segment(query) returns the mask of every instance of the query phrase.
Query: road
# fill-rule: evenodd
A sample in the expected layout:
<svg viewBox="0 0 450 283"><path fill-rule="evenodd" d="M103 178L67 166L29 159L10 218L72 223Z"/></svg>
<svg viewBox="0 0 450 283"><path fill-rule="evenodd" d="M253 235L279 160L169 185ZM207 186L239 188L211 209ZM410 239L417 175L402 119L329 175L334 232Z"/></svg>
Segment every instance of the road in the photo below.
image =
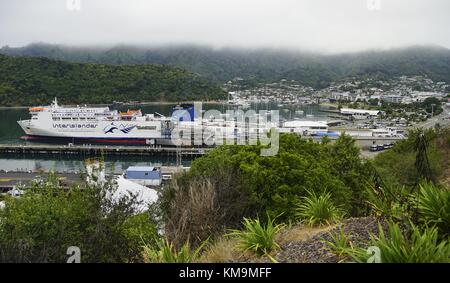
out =
<svg viewBox="0 0 450 283"><path fill-rule="evenodd" d="M30 184L34 180L40 178L45 178L49 173L25 172L10 172L0 171L0 190L8 190L17 185L21 184L26 185ZM72 186L70 185L81 183L82 179L80 174L70 173L57 173L56 175L58 176L63 186Z"/></svg>
<svg viewBox="0 0 450 283"><path fill-rule="evenodd" d="M443 112L440 114L433 117L422 123L413 126L413 128L421 128L419 127L426 128L431 128L435 127L435 126L438 122L442 128L449 127L450 125L450 109L446 107L445 107Z"/></svg>
<svg viewBox="0 0 450 283"><path fill-rule="evenodd" d="M413 126L412 128L434 128L437 123L443 128L449 127L450 125L450 108L444 108L444 111L440 114L433 117L422 123ZM380 151L372 152L368 150L361 150L361 156L367 158L372 158L384 151Z"/></svg>

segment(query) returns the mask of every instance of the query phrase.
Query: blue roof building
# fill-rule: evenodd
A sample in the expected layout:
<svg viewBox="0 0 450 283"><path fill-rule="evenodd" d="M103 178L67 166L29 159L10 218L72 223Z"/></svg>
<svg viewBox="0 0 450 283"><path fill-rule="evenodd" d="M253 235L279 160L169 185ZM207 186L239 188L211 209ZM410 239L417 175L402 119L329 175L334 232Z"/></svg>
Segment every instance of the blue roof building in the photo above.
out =
<svg viewBox="0 0 450 283"><path fill-rule="evenodd" d="M144 185L159 185L161 182L161 178L162 178L160 169L159 167L147 166L132 166L127 169L125 174L125 178L131 181L138 181L136 182L141 183Z"/></svg>

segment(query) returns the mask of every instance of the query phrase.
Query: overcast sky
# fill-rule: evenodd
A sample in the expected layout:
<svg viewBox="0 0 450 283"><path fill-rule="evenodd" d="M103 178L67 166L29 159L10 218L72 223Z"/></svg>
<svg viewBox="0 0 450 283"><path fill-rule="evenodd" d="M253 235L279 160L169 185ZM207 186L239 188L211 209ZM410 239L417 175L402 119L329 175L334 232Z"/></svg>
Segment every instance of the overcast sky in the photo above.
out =
<svg viewBox="0 0 450 283"><path fill-rule="evenodd" d="M419 44L435 44L450 48L450 0L445 0L70 0L74 4L68 5L67 0L0 0L0 45L21 46L34 42L42 42L72 45L104 45L127 44L152 45L189 43L222 47L272 47L295 48L313 51L343 52L367 49L398 47ZM78 11L76 1L81 4Z"/></svg>

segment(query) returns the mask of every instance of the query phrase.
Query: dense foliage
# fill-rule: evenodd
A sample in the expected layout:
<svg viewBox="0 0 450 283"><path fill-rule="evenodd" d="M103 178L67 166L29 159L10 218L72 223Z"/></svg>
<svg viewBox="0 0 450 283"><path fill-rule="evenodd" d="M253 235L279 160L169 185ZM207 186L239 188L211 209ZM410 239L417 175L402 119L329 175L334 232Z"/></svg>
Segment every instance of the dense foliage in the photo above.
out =
<svg viewBox="0 0 450 283"><path fill-rule="evenodd" d="M381 174L376 176L374 185L366 187L367 195L367 202L371 208L369 214L376 216L388 222L387 232L380 226L378 234L373 235L369 245L379 247L382 262L402 263L409 262L450 262L449 222L450 216L450 190L448 186L448 179L450 135L448 130L428 130L418 129L410 132L408 139L396 145L393 151L384 153L375 158L376 170ZM331 249L342 258L346 255L359 262L366 262L370 255L362 246L353 247L349 239L352 235L344 235L341 231L340 235L334 235L332 241L328 243Z"/></svg>
<svg viewBox="0 0 450 283"><path fill-rule="evenodd" d="M340 206L344 213L354 216L361 215L366 210L363 187L370 179L371 169L359 156L359 150L349 136L343 135L334 144L318 143L292 134L280 135L280 150L276 156L260 156L260 146L239 146L235 145L218 147L207 155L194 161L189 172L179 177L176 187L165 188L160 198L162 218L166 220L179 219L181 215L192 215L200 210L206 216L210 233L219 232L221 228L232 228L239 227L243 217L260 217L265 220L266 215L279 221L295 221L297 204L304 201L302 197L308 196L309 190L319 194L330 192L332 201ZM210 186L201 201L193 202L191 198L192 184L198 184L199 179L207 179ZM187 235L198 229L199 223L192 217L183 222ZM198 237L201 233L191 233L190 240ZM166 231L171 235L180 235L172 231ZM184 242L185 238L180 240L180 244ZM215 230L210 227L220 227Z"/></svg>
<svg viewBox="0 0 450 283"><path fill-rule="evenodd" d="M382 184L378 191L370 194L368 200L372 208L370 214L376 215L381 220L377 233L371 234L371 240L367 245L379 249L380 261L386 263L417 263L450 262L449 222L450 216L450 191L448 187L434 185L430 183L419 184L417 195L408 189L388 186ZM324 240L330 250L339 257L341 261L371 262L375 258L367 251L366 246L352 243L352 232L345 233L341 228L339 232L331 235L331 241ZM387 222L383 228L382 222Z"/></svg>
<svg viewBox="0 0 450 283"><path fill-rule="evenodd" d="M413 225L410 232L406 233L401 229L399 224L389 222L387 235L380 226L378 235L372 235L370 245L379 249L380 263L450 263L450 243L447 241L440 241L437 228L423 228ZM362 263L369 262L372 254L367 252L367 250L359 247L350 247L340 239L328 243L332 249L338 248L342 253L342 255L348 255L354 261Z"/></svg>
<svg viewBox="0 0 450 283"><path fill-rule="evenodd" d="M163 65L111 65L71 63L43 58L11 57L0 55L0 106L35 105L48 104L55 96L63 103L111 103L115 101L166 101L207 100L222 99L226 97L225 92L221 89L200 76L181 69Z"/></svg>
<svg viewBox="0 0 450 283"><path fill-rule="evenodd" d="M280 150L276 156L260 156L261 146L223 145L193 162L190 171L177 176L170 185L162 190L158 201L144 213L137 213L136 208L139 203L134 196L126 196L114 201L109 198L115 187L113 183L95 184L82 188L74 187L66 191L58 186L58 181L52 174L48 180L35 182L20 198L4 197L5 205L0 211L0 262L64 262L68 256L66 252L69 246L80 246L82 262L194 262L200 260L206 245L220 243L220 236L228 233L230 242L225 251L249 251L259 256L266 255L272 260L278 260L273 256L279 246L280 234L307 219L307 224L344 224L338 221L343 216L375 216L380 224L379 230L363 243L355 240L354 235L362 232L341 229L327 240L329 249L343 261L366 262L371 255L367 253L367 245L378 247L381 251L381 262L450 262L449 226L450 210L450 191L447 185L450 138L448 130L411 131L408 139L397 144L392 150L382 153L371 162L361 158L352 138L343 134L333 144L325 139L320 143L291 134L280 135ZM400 167L388 160L387 156L400 163ZM163 235L157 233L161 228Z"/></svg>
<svg viewBox="0 0 450 283"><path fill-rule="evenodd" d="M105 197L114 191L114 184L81 188L75 187L66 191L58 187L58 179L52 175L43 182L35 183L32 187L25 190L25 194L19 198L6 198L4 209L0 209L0 262L65 262L68 258L67 249L72 246L79 247L81 254L81 262L137 262L142 261L142 247L143 243L154 244L156 237L156 227L150 219L148 213L136 214L136 205L140 204L134 196L123 196L118 201Z"/></svg>
<svg viewBox="0 0 450 283"><path fill-rule="evenodd" d="M194 46L136 47L130 46L118 46L111 48L78 48L44 44L34 44L20 48L1 48L0 53L17 56L40 56L67 61L112 64L165 64L180 67L202 75L218 82L225 82L238 76L251 81L277 81L283 78L295 80L305 85L320 88L327 86L333 81L350 76L365 76L369 75L387 78L403 75L425 75L436 81L443 81L450 82L450 53L448 49L431 46L415 47L385 51L372 51L348 54L328 55L323 55L285 50L260 49L256 50L220 49L216 50L210 48Z"/></svg>

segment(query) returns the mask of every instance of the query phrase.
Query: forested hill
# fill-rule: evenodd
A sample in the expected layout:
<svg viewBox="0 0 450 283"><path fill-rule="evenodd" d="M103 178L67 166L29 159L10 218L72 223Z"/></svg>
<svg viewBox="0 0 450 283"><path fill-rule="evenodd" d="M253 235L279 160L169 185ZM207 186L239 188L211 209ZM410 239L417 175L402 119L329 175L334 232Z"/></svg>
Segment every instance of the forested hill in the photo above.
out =
<svg viewBox="0 0 450 283"><path fill-rule="evenodd" d="M229 48L219 49L197 46L171 46L151 47L119 46L107 48L70 47L66 46L45 44L32 44L21 48L12 48L6 47L0 48L0 53L15 56L40 56L67 61L112 64L165 64L179 67L200 74L204 77L216 82L222 83L239 76L248 80L268 82L276 81L283 78L296 80L305 85L320 88L328 86L330 82L350 76L365 76L376 75L380 77L386 77L406 75L426 75L435 81L443 81L450 82L450 49L434 46L418 46L380 51L373 51L335 55L325 55L285 50L265 49L235 49Z"/></svg>
<svg viewBox="0 0 450 283"><path fill-rule="evenodd" d="M226 93L217 85L213 84L201 76L182 69L164 65L108 65L88 63L72 63L37 57L11 57L0 54L0 106L31 105L37 105L49 103L56 96L61 103L110 103L114 101L171 101L202 100L214 100L226 98Z"/></svg>

